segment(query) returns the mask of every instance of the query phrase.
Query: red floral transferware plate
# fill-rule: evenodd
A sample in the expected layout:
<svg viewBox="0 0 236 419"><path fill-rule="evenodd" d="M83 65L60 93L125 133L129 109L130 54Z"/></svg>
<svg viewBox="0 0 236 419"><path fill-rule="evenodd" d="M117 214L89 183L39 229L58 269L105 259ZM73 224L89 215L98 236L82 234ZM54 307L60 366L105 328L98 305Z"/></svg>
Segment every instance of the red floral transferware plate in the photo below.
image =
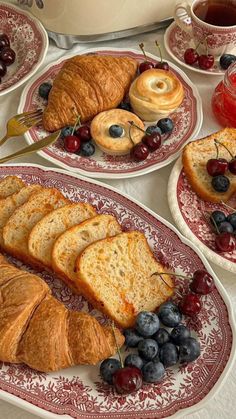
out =
<svg viewBox="0 0 236 419"><path fill-rule="evenodd" d="M48 160L65 169L91 177L98 178L128 178L148 173L167 165L175 159L176 159L184 145L199 133L202 123L202 109L201 100L196 88L184 73L173 64L169 63L172 71L176 74L183 84L185 92L185 97L182 104L171 116L174 121L175 127L172 133L164 143L160 149L150 154L147 159L141 162L135 162L131 160L129 155L123 156L112 156L102 152L96 146L96 151L94 155L88 158L82 157L65 151L61 140L43 151L39 151L40 155ZM52 82L65 61L73 55L64 55L64 56L54 63L49 64L43 71L35 76L26 86L22 94L18 110L19 113L36 108L45 108L45 101L38 96L38 89L40 84L47 81ZM135 58L139 61L143 61L143 55L136 50L132 50L113 48L108 49L104 48L92 48L81 52L78 54L98 54L118 56L127 56ZM41 127L33 128L24 135L29 145L48 134ZM148 54L153 62L157 61L158 57Z"/></svg>
<svg viewBox="0 0 236 419"><path fill-rule="evenodd" d="M219 76L219 75L223 76L225 72L220 66L219 62L219 58L216 59L213 67L208 70L204 70L195 65L191 66L184 62L184 53L187 48L195 48L195 44L191 36L192 35L185 32L174 22L167 28L164 37L164 44L167 51L172 58L179 64L195 72L201 73L203 74ZM236 54L236 48L231 52Z"/></svg>
<svg viewBox="0 0 236 419"><path fill-rule="evenodd" d="M217 288L210 294L202 299L203 308L197 318L185 321L192 330L192 335L199 339L201 347L201 355L194 363L167 369L164 379L160 384L146 384L136 393L125 396L116 394L112 388L99 378L99 366L79 366L48 374L37 372L23 365L0 363L0 397L32 412L48 418L58 418L58 414L77 419L121 418L128 419L157 419L171 416L178 417L191 412L195 411L214 395L230 371L235 354L235 324L229 299L223 287L200 252L172 226L166 221L135 201L111 188L97 182L82 178L59 169L47 169L36 165L30 166L24 165L0 166L0 179L7 175L18 175L27 183L38 183L47 187L55 187L61 190L65 196L74 201L89 202L96 207L99 213L107 213L115 215L125 230L136 229L144 232L155 255L168 269L177 273L190 275L197 269L205 268L214 276ZM84 310L94 315L103 323L108 321L81 297L73 294L58 278L47 272L38 274L51 286L54 295L70 309ZM179 293L183 294L188 284L182 280L176 283ZM11 258L12 262L21 267L22 263ZM28 271L35 271L24 266Z"/></svg>
<svg viewBox="0 0 236 419"><path fill-rule="evenodd" d="M6 33L9 37L11 46L16 54L16 62L7 68L7 74L2 79L0 86L0 96L4 95L14 90L30 78L38 69L42 63L46 55L48 48L48 36L43 26L33 15L10 4L0 2L0 23L1 33Z"/></svg>
<svg viewBox="0 0 236 419"><path fill-rule="evenodd" d="M215 238L216 236L208 220L210 213L215 210L221 210L227 215L233 211L228 209L222 204L218 204L204 201L195 194L187 180L185 175L181 160L181 157L176 163L172 170L169 180L168 187L168 196L169 206L173 217L180 231L196 245L210 261L227 270L236 273L236 249L232 252L219 253L215 248ZM228 204L234 208L236 208L236 201L234 197Z"/></svg>

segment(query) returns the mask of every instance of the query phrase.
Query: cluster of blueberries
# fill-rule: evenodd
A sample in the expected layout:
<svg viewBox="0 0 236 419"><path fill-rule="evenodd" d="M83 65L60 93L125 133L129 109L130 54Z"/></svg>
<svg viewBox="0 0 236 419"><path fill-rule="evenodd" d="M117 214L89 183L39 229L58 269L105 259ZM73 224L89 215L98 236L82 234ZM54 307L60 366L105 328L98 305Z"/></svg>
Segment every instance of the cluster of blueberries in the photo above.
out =
<svg viewBox="0 0 236 419"><path fill-rule="evenodd" d="M233 251L236 247L236 237L235 239L236 231L236 211L226 216L224 212L219 210L216 210L211 213L210 217L210 221L216 233L216 237L215 241L216 249L221 252L229 252Z"/></svg>
<svg viewBox="0 0 236 419"><path fill-rule="evenodd" d="M135 327L124 330L125 340L125 345L129 348L137 348L137 352L128 354L124 361L124 367L135 367L141 371L142 375L143 381L150 383L155 383L159 382L163 379L166 368L176 365L177 363L184 364L194 361L200 356L200 345L198 341L190 335L190 331L182 322L182 315L175 303L170 300L162 304L157 313L144 311L139 313L136 319ZM116 371L122 368L121 362L115 358L110 358L103 361L100 366L100 374L104 381L110 384L114 384L113 380L113 376Z"/></svg>

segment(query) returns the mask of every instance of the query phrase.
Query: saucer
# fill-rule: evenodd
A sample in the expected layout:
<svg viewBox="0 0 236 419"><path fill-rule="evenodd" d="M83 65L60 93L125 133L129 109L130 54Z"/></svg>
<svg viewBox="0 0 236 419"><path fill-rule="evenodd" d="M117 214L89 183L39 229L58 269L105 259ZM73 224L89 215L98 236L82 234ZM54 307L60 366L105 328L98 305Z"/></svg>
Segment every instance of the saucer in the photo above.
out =
<svg viewBox="0 0 236 419"><path fill-rule="evenodd" d="M195 48L195 45L191 35L185 32L174 22L167 28L164 37L164 44L167 51L172 58L179 64L193 71L198 73L217 76L221 76L225 74L225 70L221 69L219 62L219 57L215 62L213 67L208 70L204 70L200 69L196 64L192 66L185 63L184 58L184 53L187 48ZM236 47L231 53L236 54Z"/></svg>

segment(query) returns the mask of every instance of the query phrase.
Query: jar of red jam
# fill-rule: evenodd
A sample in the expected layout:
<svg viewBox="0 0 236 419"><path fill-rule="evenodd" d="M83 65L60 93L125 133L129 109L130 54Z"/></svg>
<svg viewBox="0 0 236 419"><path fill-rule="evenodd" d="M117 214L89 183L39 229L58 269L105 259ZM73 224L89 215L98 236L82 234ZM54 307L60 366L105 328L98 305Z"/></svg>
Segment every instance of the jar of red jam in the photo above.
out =
<svg viewBox="0 0 236 419"><path fill-rule="evenodd" d="M236 62L231 64L225 73L224 80L220 82L216 88L212 98L212 108L215 116L221 125L225 127L236 127Z"/></svg>

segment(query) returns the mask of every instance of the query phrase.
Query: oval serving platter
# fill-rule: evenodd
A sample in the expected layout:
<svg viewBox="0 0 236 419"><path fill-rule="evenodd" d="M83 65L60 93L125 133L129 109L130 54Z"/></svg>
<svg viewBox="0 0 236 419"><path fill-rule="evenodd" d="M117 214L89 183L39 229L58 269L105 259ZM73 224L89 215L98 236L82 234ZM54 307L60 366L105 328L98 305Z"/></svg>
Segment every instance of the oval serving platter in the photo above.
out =
<svg viewBox="0 0 236 419"><path fill-rule="evenodd" d="M94 155L90 157L84 157L71 153L65 152L62 140L58 140L58 142L46 149L38 152L43 157L49 161L63 168L89 177L100 178L128 178L137 176L151 172L167 165L177 158L184 145L193 138L197 136L202 124L202 106L201 99L196 88L183 71L173 64L169 63L171 70L176 74L183 84L185 92L185 97L182 104L171 116L175 124L175 127L172 133L164 143L160 149L150 154L147 159L141 162L136 162L131 160L129 155L123 156L112 156L102 152L96 146L96 151ZM65 60L75 55L65 55L57 61L49 64L46 68L31 79L24 89L22 93L18 109L18 113L23 112L37 108L45 108L46 102L38 96L38 89L41 83L46 82L52 82L62 66ZM138 51L130 49L112 48L91 48L78 53L79 54L94 54L120 56L128 56L134 58L139 61L143 61L143 55ZM29 145L48 134L41 127L32 129L24 135ZM151 54L147 54L153 62L157 62L159 58Z"/></svg>
<svg viewBox="0 0 236 419"><path fill-rule="evenodd" d="M55 187L61 190L65 196L74 201L88 202L94 205L99 213L107 213L115 215L125 231L135 229L143 231L155 255L169 270L176 273L189 275L197 269L207 269L215 279L216 287L212 293L202 298L203 307L198 317L192 320L184 318L186 323L191 329L192 334L199 339L201 347L201 355L194 363L167 369L163 381L158 384L146 384L136 393L125 396L117 395L110 386L101 381L98 366L80 366L49 374L40 373L22 365L0 363L0 397L5 400L38 415L48 418L70 417L77 419L119 418L130 419L177 417L199 410L220 388L229 372L235 357L235 338L236 328L229 299L222 285L199 250L179 233L172 225L136 201L110 187L69 173L60 169L49 169L36 165L15 165L0 166L0 179L8 175L18 175L27 183L38 183L47 187ZM39 274L50 286L54 295L70 309L84 310L94 315L102 322L108 321L100 313L94 310L82 297L74 295L59 279L46 271ZM177 281L176 286L181 296L188 287L186 281ZM10 257L11 262L32 272L37 272Z"/></svg>

